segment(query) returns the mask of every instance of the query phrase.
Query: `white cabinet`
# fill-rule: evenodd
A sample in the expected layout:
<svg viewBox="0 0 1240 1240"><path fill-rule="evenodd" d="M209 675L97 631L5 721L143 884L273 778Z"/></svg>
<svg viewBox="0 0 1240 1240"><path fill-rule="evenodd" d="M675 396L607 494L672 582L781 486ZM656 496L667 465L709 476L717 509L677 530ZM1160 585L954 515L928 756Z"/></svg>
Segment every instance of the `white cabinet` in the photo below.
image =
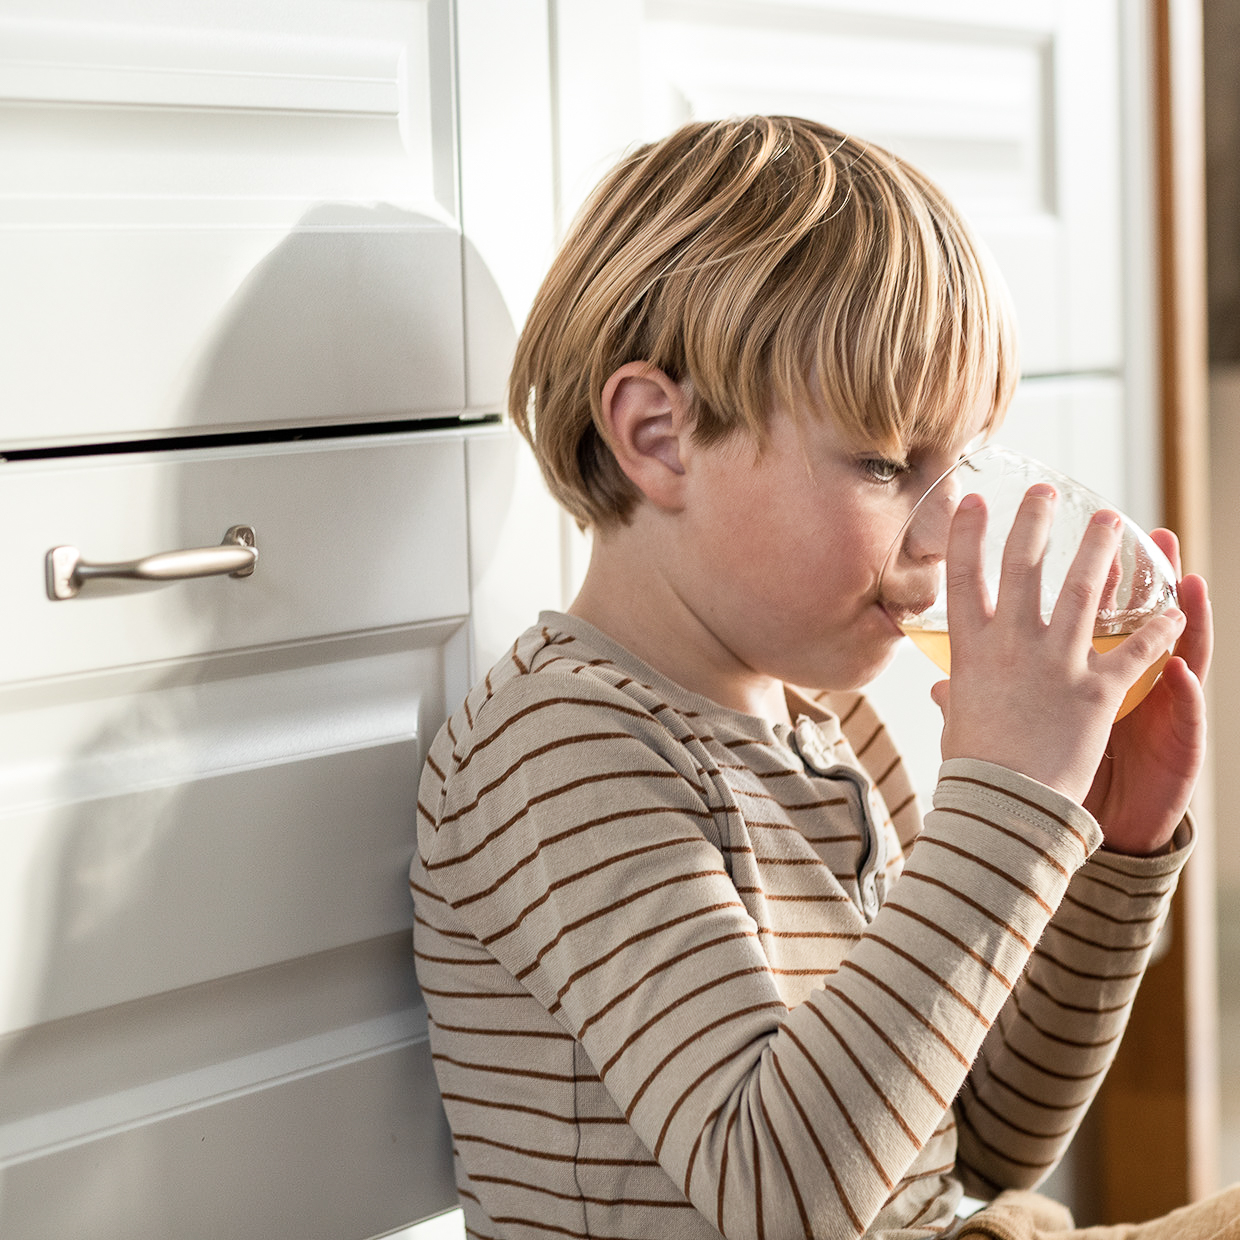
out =
<svg viewBox="0 0 1240 1240"><path fill-rule="evenodd" d="M0 679L11 682L293 642L469 613L465 454L461 437L430 432L275 445L218 447L11 463L4 468L0 518L13 533L4 552L13 587L0 626L7 655ZM217 544L228 528L243 523L255 528L258 559L253 576L204 578L162 588L88 582L75 600L51 602L42 573L49 548L71 544L90 562L126 562L155 552ZM428 526L438 530L434 540L423 537Z"/></svg>
<svg viewBox="0 0 1240 1240"><path fill-rule="evenodd" d="M497 415L515 330L553 230L545 5L441 0L50 0L12 0L0 14L0 511L4 527L0 675L0 1235L364 1240L453 1205L450 1145L436 1093L410 951L407 875L421 758L446 711L468 688L476 662L559 595L558 522ZM255 573L162 583L91 581L73 599L51 600L44 576L48 551L65 545L104 565L217 544L238 523L256 531ZM517 107L518 47L544 58ZM502 209L521 164L531 176L518 211ZM501 85L512 106L489 106Z"/></svg>

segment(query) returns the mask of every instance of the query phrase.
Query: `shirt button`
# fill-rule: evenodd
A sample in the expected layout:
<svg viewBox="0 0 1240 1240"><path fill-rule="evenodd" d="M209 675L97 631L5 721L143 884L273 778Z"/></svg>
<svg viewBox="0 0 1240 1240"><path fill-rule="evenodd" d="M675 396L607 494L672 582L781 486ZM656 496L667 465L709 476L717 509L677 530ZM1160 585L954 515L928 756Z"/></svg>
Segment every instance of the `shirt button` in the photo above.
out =
<svg viewBox="0 0 1240 1240"><path fill-rule="evenodd" d="M861 896L862 910L867 919L871 920L876 916L879 906L879 902L875 888L872 882L867 882L862 885Z"/></svg>

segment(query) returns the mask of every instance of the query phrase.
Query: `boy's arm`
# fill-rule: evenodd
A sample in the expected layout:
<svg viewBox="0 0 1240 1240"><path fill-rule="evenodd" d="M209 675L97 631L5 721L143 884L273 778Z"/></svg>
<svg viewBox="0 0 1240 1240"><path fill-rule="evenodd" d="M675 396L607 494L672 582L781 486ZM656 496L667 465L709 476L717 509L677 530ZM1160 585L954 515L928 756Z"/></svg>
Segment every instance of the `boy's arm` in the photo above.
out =
<svg viewBox="0 0 1240 1240"><path fill-rule="evenodd" d="M960 1173L968 1193L988 1198L1003 1187L1035 1187L1058 1162L1114 1059L1137 991L1167 915L1179 873L1193 846L1191 823L1185 819L1170 855L1140 859L1100 850L1076 874L1012 995L991 1031L957 1103Z"/></svg>
<svg viewBox="0 0 1240 1240"><path fill-rule="evenodd" d="M686 747L623 695L576 676L540 674L521 678L478 716L467 746L454 753L437 802L424 807L434 826L421 849L425 873L473 934L581 1045L615 1103L661 1167L724 1235L783 1234L793 1227L825 1236L858 1236L870 1225L920 1152L932 1139L1071 877L1099 841L1096 824L1076 806L1062 819L1019 791L1006 772L974 762L956 800L932 812L898 889L848 954L843 967L791 1012L781 1000L753 923L710 840L717 806L707 794L711 774L695 766Z"/></svg>
<svg viewBox="0 0 1240 1240"><path fill-rule="evenodd" d="M1202 685L1210 663L1212 628L1206 585L1198 576L1181 580L1175 628L1166 616L1154 619L1121 645L1140 662L1178 642L1159 682L1138 709L1111 727L1119 696L1136 675L1095 656L1089 648L1100 582L1111 561L1109 513L1096 514L1049 625L1040 620L1038 560L1050 509L1031 490L1008 540L997 601L988 601L980 570L980 539L986 516L979 503L963 504L952 525L949 549L949 610L953 609L953 682L936 685L934 697L945 710L944 754L982 755L1048 783L1093 811L1109 848L1078 873L1011 1000L987 1040L977 1069L959 1103L961 1165L977 1174L973 1189L983 1195L999 1186L1037 1183L1060 1155L1113 1057L1192 835L1184 815L1204 757L1205 715ZM1152 535L1179 571L1178 544L1168 530Z"/></svg>

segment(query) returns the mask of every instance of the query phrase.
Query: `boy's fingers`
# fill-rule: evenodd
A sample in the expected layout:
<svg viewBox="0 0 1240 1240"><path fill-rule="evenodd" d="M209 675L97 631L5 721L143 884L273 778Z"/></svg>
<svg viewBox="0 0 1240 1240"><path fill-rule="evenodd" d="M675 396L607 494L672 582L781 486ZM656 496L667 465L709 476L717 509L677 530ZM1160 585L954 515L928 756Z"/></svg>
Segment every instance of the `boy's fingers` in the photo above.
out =
<svg viewBox="0 0 1240 1240"><path fill-rule="evenodd" d="M1176 653L1200 682L1204 683L1212 660L1213 638L1212 609L1205 580L1196 574L1190 574L1177 582L1176 591L1180 605L1187 617L1187 624L1176 646ZM1182 569L1178 536L1171 530L1159 527L1151 531L1150 537L1169 560L1178 579Z"/></svg>
<svg viewBox="0 0 1240 1240"><path fill-rule="evenodd" d="M948 539L946 571L946 595L949 628L957 632L974 629L988 614L988 601L985 584L982 548L987 519L984 501L975 493L962 498L952 519Z"/></svg>
<svg viewBox="0 0 1240 1240"><path fill-rule="evenodd" d="M1123 571L1118 550L1112 558L1104 585L1098 602L1099 609L1105 609L1116 610L1118 603L1118 590L1123 577Z"/></svg>
<svg viewBox="0 0 1240 1240"><path fill-rule="evenodd" d="M1145 622L1114 649L1096 657L1114 670L1129 684L1134 683L1144 670L1173 649L1186 624L1186 615L1177 609L1170 609Z"/></svg>
<svg viewBox="0 0 1240 1240"><path fill-rule="evenodd" d="M1204 683L1211 663L1213 644L1212 610L1205 581L1199 576L1191 574L1181 580L1177 588L1177 595L1181 608L1187 617L1187 623L1174 652L1182 658L1198 680Z"/></svg>
<svg viewBox="0 0 1240 1240"><path fill-rule="evenodd" d="M1202 741L1205 721L1204 694L1200 680L1180 657L1174 655L1164 667L1161 678L1165 693L1169 693L1176 704L1177 715L1191 728L1198 731L1198 742Z"/></svg>
<svg viewBox="0 0 1240 1240"><path fill-rule="evenodd" d="M1035 623L1041 619L1041 602L1042 564L1054 512L1055 490L1048 484L1038 484L1028 489L1020 505L1004 547L1001 576L996 610L1010 611L1017 617L1032 617Z"/></svg>
<svg viewBox="0 0 1240 1240"><path fill-rule="evenodd" d="M1172 566L1178 579L1182 570L1178 538L1173 531L1159 527L1150 532L1151 539L1165 555Z"/></svg>
<svg viewBox="0 0 1240 1240"><path fill-rule="evenodd" d="M1091 519L1063 583L1053 614L1053 624L1087 640L1092 638L1100 600L1113 562L1118 541L1120 518L1111 510L1099 510Z"/></svg>

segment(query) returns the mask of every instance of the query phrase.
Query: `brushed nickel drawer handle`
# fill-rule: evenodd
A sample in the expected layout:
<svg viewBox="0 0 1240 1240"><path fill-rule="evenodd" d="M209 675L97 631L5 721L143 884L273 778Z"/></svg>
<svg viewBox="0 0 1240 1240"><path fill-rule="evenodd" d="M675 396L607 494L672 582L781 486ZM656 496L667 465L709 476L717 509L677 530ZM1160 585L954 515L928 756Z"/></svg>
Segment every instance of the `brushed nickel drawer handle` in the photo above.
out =
<svg viewBox="0 0 1240 1240"><path fill-rule="evenodd" d="M47 592L52 601L74 598L87 582L102 579L120 579L159 582L167 582L223 574L238 578L252 575L258 556L255 531L249 525L237 525L229 528L221 545L163 552L132 561L113 563L91 563L83 559L78 549L70 546L55 547L46 556Z"/></svg>

